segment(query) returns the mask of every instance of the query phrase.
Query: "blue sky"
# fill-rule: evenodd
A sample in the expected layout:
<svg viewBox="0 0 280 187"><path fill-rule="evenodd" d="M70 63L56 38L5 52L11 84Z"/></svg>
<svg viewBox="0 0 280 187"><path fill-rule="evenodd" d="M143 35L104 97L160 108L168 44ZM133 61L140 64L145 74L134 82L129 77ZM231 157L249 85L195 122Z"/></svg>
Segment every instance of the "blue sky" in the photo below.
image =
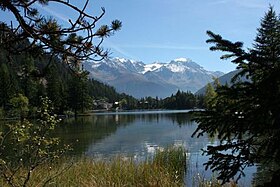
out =
<svg viewBox="0 0 280 187"><path fill-rule="evenodd" d="M117 19L121 20L123 24L122 29L104 42L103 46L110 49L112 57L120 57L143 61L145 63L152 63L156 61L163 62L168 62L173 59L181 57L189 58L196 62L208 70L228 72L236 68L233 64L219 59L221 53L217 52L211 52L209 49L210 45L205 42L207 39L206 31L209 30L222 35L223 37L233 41L243 41L246 48L250 47L256 35L256 28L259 27L260 20L268 9L269 4L273 5L278 14L280 11L280 1L276 0L91 0L87 10L98 16L101 7L105 7L106 13L99 24L109 24L112 20ZM58 7L56 3L51 5L38 9L59 19L62 23L75 16L62 7ZM3 13L5 21L10 19L10 15L0 12L3 21ZM79 6L85 1L79 0L69 0Z"/></svg>

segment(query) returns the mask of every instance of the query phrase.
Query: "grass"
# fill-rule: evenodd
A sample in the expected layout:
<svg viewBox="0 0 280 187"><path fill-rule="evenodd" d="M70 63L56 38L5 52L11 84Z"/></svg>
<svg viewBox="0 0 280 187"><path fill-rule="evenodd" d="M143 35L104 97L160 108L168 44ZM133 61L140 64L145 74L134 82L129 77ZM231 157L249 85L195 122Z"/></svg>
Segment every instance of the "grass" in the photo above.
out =
<svg viewBox="0 0 280 187"><path fill-rule="evenodd" d="M173 175L174 176L172 177L181 182L183 182L179 180L182 180L184 178L187 166L187 164L186 159L187 161L186 153L184 149L180 147L176 148L170 148L163 151L158 151L155 156L153 162L153 164L155 164L159 166L159 167L163 167Z"/></svg>
<svg viewBox="0 0 280 187"><path fill-rule="evenodd" d="M186 166L186 157L185 150L181 148L170 148L161 152L157 152L152 160L148 160L138 163L131 159L125 159L122 157L117 157L109 161L97 161L87 158L81 158L73 162L68 159L61 160L56 163L49 163L40 167L32 173L28 186L60 186L98 187L103 186L101 187L113 186L115 187L132 186L140 187L145 186L150 187L155 186L184 186L184 178ZM3 182L0 182L0 186L7 186Z"/></svg>

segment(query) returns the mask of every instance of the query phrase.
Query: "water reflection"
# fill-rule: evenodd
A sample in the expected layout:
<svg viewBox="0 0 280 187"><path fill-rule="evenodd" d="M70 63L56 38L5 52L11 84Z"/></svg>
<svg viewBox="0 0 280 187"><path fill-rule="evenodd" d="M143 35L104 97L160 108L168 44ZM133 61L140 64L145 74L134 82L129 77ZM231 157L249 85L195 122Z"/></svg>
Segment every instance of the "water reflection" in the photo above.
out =
<svg viewBox="0 0 280 187"><path fill-rule="evenodd" d="M60 137L65 144L69 144L73 146L73 150L72 154L76 155L80 155L85 153L90 145L95 143L116 132L117 128L121 126L126 126L131 121L128 117L124 123L120 123L119 119L115 116L101 116L97 117L93 116L87 116L85 117L80 117L76 119L73 118L69 119L65 119L61 125L56 129L55 134Z"/></svg>
<svg viewBox="0 0 280 187"><path fill-rule="evenodd" d="M188 111L154 111L150 112L141 112L103 113L78 118L77 120L73 119L64 120L60 126L56 131L56 135L60 137L66 144L72 144L74 151L70 154L78 156L100 157L102 159L111 157L115 155L122 155L134 157L137 161L152 156L155 151L170 146L181 146L185 147L189 154L189 163L188 172L186 176L186 183L188 186L192 186L193 179L196 174L199 173L206 178L211 179L212 171L205 171L203 164L207 161L207 157L201 155L201 149L206 147L209 142L215 142L215 140L210 140L208 136L204 136L199 138L191 138L192 133L196 130L197 124L191 121L191 116L187 113ZM247 184L242 186L247 186L251 180L251 175L241 182Z"/></svg>
<svg viewBox="0 0 280 187"><path fill-rule="evenodd" d="M61 138L64 143L73 145L74 150L71 154L80 155L84 154L94 156L95 154L110 155L118 153L126 153L131 154L142 153L145 145L148 143L154 143L152 144L167 146L179 140L182 141L186 141L186 137L190 138L192 132L194 131L195 127L187 111L181 111L177 113L165 111L157 112L153 111L149 113L145 112L123 113L103 113L80 117L76 119L65 119L61 125L56 129L55 134ZM195 146L196 143L191 139L189 139L187 144L194 143L193 145L189 145L190 148Z"/></svg>

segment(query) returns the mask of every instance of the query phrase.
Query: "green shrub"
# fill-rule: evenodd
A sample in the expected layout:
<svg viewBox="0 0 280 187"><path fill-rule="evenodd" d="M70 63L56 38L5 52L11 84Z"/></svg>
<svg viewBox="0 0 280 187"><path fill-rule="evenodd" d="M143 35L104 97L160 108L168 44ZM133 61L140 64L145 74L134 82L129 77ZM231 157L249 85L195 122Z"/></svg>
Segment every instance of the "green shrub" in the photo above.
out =
<svg viewBox="0 0 280 187"><path fill-rule="evenodd" d="M5 132L0 132L0 178L3 184L8 184L13 187L20 186L28 186L30 180L33 174L36 173L37 168L50 163L61 156L68 148L69 146L61 147L59 139L50 137L50 133L57 124L59 120L57 119L56 115L52 114L51 102L45 97L42 101L42 105L38 112L39 114L39 118L37 123L32 123L25 119L20 120L6 125L8 130ZM17 105L15 99L13 104Z"/></svg>

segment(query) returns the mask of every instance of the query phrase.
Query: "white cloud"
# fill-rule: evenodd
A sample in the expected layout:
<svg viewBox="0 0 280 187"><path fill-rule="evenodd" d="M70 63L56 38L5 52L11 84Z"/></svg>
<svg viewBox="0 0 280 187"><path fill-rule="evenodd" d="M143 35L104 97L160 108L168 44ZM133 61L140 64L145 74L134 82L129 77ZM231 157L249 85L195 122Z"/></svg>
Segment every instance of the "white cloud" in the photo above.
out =
<svg viewBox="0 0 280 187"><path fill-rule="evenodd" d="M67 21L71 18L66 17L66 16L59 13L46 6L42 6L42 5L35 4L36 7L44 11L57 18L61 20L62 21L69 23L69 21Z"/></svg>
<svg viewBox="0 0 280 187"><path fill-rule="evenodd" d="M124 50L122 46L117 45L107 40L103 42L104 46L103 44L104 47L106 43L106 46L109 46L107 47L119 53L125 57L131 59L138 59L138 58L132 55L125 50Z"/></svg>

